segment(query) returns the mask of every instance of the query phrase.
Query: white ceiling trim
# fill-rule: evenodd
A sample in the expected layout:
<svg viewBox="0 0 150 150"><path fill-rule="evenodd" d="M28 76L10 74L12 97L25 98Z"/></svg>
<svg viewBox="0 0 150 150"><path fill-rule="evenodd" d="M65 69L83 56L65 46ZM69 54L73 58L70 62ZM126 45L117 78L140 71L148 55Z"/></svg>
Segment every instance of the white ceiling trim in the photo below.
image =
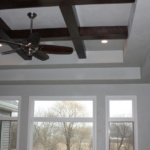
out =
<svg viewBox="0 0 150 150"><path fill-rule="evenodd" d="M77 52L73 52L73 54L69 55L49 55L50 57L50 59L46 61L42 61L37 59L33 57L32 61L26 61L21 58L21 57L16 54L2 55L0 55L0 66L7 65L27 65L37 65L60 64L60 65L65 64L89 64L106 63L123 63L123 50L108 50L106 51L87 51L87 58L85 59L79 59L76 53Z"/></svg>
<svg viewBox="0 0 150 150"><path fill-rule="evenodd" d="M140 70L140 68L138 67L132 68L128 67L130 68L125 67L127 68L75 68L53 69L24 69L26 70L21 69L7 70L1 70L0 77L0 81L19 81L30 80L32 81L37 80L41 81L50 80L120 80L137 79L141 79Z"/></svg>

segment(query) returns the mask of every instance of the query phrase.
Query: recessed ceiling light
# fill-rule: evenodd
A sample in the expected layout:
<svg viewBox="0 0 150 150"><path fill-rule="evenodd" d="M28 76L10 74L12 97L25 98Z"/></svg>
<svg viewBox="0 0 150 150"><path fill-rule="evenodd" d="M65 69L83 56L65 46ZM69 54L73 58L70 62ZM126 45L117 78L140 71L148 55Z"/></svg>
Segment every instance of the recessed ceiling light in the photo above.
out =
<svg viewBox="0 0 150 150"><path fill-rule="evenodd" d="M2 47L2 44L0 44L0 47Z"/></svg>
<svg viewBox="0 0 150 150"><path fill-rule="evenodd" d="M102 40L101 43L105 43L104 44L109 42L107 41L109 40Z"/></svg>

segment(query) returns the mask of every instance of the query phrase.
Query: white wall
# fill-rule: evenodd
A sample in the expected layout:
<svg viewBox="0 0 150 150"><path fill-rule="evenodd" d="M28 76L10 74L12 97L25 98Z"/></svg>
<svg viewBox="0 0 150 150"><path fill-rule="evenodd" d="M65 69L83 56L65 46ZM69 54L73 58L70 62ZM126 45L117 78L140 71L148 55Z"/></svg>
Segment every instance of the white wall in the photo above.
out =
<svg viewBox="0 0 150 150"><path fill-rule="evenodd" d="M105 129L105 96L120 95L126 96L127 95L137 95L137 99L138 131L138 144L139 150L148 150L150 147L150 108L149 110L150 104L150 84L124 84L118 85L120 84L108 85L110 84L100 85L96 84L94 85L90 84L80 85L76 84L78 85L6 85L0 86L0 96L21 96L22 98L21 110L20 129L20 143L19 150L27 150L28 119L29 96L96 96L97 98L97 137L98 141L97 144L98 150L105 150L105 134L106 136Z"/></svg>

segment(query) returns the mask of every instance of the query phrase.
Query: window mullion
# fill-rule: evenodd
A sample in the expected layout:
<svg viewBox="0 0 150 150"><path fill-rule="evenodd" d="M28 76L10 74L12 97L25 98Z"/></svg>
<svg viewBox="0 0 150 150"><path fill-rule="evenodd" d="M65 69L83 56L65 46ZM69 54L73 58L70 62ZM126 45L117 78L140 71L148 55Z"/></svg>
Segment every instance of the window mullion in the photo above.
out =
<svg viewBox="0 0 150 150"><path fill-rule="evenodd" d="M128 121L126 122L130 121L133 122L135 120L132 118L109 118L108 121L111 122L116 122L114 121L118 122L121 121L119 122Z"/></svg>
<svg viewBox="0 0 150 150"><path fill-rule="evenodd" d="M118 143L120 142L121 146L125 146L126 149L126 143L130 145L130 147L128 147L128 149L133 150L137 150L137 144L135 144L137 141L135 134L136 134L136 129L135 131L136 125L136 98L132 96L130 97L118 96L113 96L111 97L106 97L107 101L107 105L106 107L107 113L106 111L107 117L106 121L107 123L107 142L106 144L107 150L110 150L114 148L112 147L117 147L114 149L118 149L117 144ZM122 139L120 138L124 137L125 136L126 140L122 141L125 143L121 143ZM132 101L132 103L130 102L129 105L130 103L129 107L125 101L129 102L130 101ZM124 134L124 136L121 135ZM131 110L132 108L132 112ZM111 115L110 113L111 111ZM129 117L126 117L127 116Z"/></svg>
<svg viewBox="0 0 150 150"><path fill-rule="evenodd" d="M17 121L18 119L18 117L4 117L0 116L0 120L3 121Z"/></svg>
<svg viewBox="0 0 150 150"><path fill-rule="evenodd" d="M92 118L54 118L40 117L34 117L33 120L35 122L94 122L94 119Z"/></svg>

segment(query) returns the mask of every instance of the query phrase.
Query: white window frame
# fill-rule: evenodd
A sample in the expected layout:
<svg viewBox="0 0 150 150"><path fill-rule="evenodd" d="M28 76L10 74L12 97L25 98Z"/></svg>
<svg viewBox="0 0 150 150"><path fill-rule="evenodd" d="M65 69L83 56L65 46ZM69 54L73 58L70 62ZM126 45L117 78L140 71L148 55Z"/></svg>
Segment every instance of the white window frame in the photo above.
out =
<svg viewBox="0 0 150 150"><path fill-rule="evenodd" d="M17 121L17 137L16 150L19 150L19 138L20 124L20 120L19 122L20 118L20 110L21 106L20 108L21 104L21 97L19 96L0 96L0 101L7 100L7 101L12 100L18 100L19 101L18 106L18 117L14 117L4 116L0 116L0 121Z"/></svg>
<svg viewBox="0 0 150 150"><path fill-rule="evenodd" d="M30 118L29 123L30 127L28 133L30 133L29 136L28 145L29 145L28 149L32 150L33 149L32 144L33 146L33 122L88 122L93 123L93 150L97 150L97 137L96 133L97 129L96 125L97 123L97 110L96 108L97 104L96 97L94 96L30 96L29 101L30 99ZM78 118L58 118L38 117L34 117L34 101L39 101L37 100L46 101L64 101L62 100L69 101L93 101L93 118L89 117L88 119L87 117L81 118L82 117Z"/></svg>
<svg viewBox="0 0 150 150"><path fill-rule="evenodd" d="M133 122L134 124L134 150L138 150L138 133L137 118L137 97L135 96L106 96L105 101L106 99L106 150L109 150L109 140L110 128L109 123L112 122L124 122L122 121L129 122ZM115 100L113 101L119 101L124 100L122 101L128 100L126 101L131 100L132 100L132 115L134 116L130 117L124 117L126 118L120 117L116 117L116 118L114 117L110 118L109 116L110 112L108 111L110 111L109 106L109 102L111 101Z"/></svg>

